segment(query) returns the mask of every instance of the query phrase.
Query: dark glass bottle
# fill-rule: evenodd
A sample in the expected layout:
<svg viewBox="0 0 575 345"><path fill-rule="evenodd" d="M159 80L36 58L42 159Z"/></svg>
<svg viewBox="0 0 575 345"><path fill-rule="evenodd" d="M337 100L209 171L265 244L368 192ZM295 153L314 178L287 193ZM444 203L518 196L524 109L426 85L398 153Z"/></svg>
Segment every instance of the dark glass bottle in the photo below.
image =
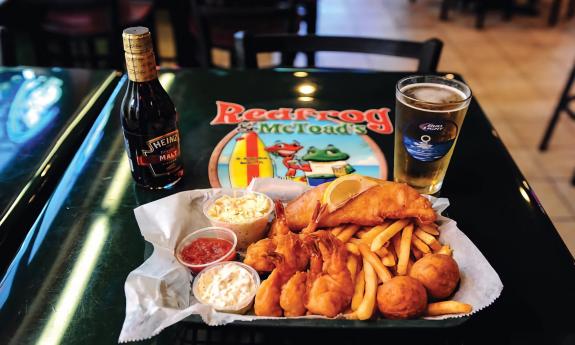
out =
<svg viewBox="0 0 575 345"><path fill-rule="evenodd" d="M172 101L158 80L150 32L146 27L134 27L123 30L123 41L129 80L121 108L121 119L124 132L125 146L130 162L133 177L139 186L149 189L156 189L169 188L179 181L183 175L183 167L181 159L180 140L178 125L178 115Z"/></svg>

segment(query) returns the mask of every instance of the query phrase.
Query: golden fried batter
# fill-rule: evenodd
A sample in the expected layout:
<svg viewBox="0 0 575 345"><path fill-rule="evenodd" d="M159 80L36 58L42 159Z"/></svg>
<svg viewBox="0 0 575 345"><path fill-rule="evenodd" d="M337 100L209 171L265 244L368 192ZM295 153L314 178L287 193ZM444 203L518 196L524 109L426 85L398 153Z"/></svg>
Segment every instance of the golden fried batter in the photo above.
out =
<svg viewBox="0 0 575 345"><path fill-rule="evenodd" d="M308 275L308 284L306 307L312 314L334 317L343 311L350 304L354 291L354 286L351 278L351 274L346 264L348 253L343 243L328 232L321 231L309 236L310 240L315 241L315 248L311 259L312 263ZM323 260L323 266L315 259L320 256Z"/></svg>
<svg viewBox="0 0 575 345"><path fill-rule="evenodd" d="M426 288L430 296L437 298L445 298L451 295L459 282L460 275L458 266L456 262L451 256L442 254L429 254L416 261L409 274L412 277L420 281Z"/></svg>
<svg viewBox="0 0 575 345"><path fill-rule="evenodd" d="M269 255L275 251L276 247L276 243L272 239L268 238L263 239L251 244L247 249L246 255L244 261L244 263L252 267L259 272L271 272L275 267L271 259L269 259Z"/></svg>
<svg viewBox="0 0 575 345"><path fill-rule="evenodd" d="M377 293L377 298L378 308L383 315L387 318L394 319L406 319L420 316L426 310L427 304L427 295L424 286L416 279L406 276L396 276L379 287Z"/></svg>
<svg viewBox="0 0 575 345"><path fill-rule="evenodd" d="M334 212L321 215L318 227L331 227L347 223L365 226L373 226L381 224L386 219L416 218L423 224L433 223L436 219L436 215L429 201L412 188L405 184L386 181L382 181L379 185L373 187L359 195ZM324 191L329 183L325 183L308 191L287 205L286 212L289 227L293 231L298 231L305 227L309 222L315 209L314 206L322 199Z"/></svg>
<svg viewBox="0 0 575 345"><path fill-rule="evenodd" d="M296 272L284 285L282 288L280 298L280 305L284 312L284 316L289 317L301 316L305 315L306 311L305 303L306 289L307 272Z"/></svg>
<svg viewBox="0 0 575 345"><path fill-rule="evenodd" d="M266 280L263 281L256 293L254 305L254 311L257 316L283 316L283 311L280 305L280 299L282 286L290 279L295 272L295 268L289 265L281 254L273 253L269 255L274 262L275 268Z"/></svg>

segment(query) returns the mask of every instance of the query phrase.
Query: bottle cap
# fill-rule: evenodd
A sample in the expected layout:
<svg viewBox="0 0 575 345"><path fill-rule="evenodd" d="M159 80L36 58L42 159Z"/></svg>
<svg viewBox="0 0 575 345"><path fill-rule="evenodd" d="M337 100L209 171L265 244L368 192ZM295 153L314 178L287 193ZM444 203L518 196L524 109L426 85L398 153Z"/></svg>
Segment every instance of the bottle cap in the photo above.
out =
<svg viewBox="0 0 575 345"><path fill-rule="evenodd" d="M146 82L157 78L156 64L153 49L151 35L149 29L145 27L132 27L124 30L122 35L125 54L127 72L130 80L138 82Z"/></svg>
<svg viewBox="0 0 575 345"><path fill-rule="evenodd" d="M131 27L124 30L122 35L123 41L124 51L128 53L135 53L135 54L153 51L152 41L150 32L148 28L144 27Z"/></svg>

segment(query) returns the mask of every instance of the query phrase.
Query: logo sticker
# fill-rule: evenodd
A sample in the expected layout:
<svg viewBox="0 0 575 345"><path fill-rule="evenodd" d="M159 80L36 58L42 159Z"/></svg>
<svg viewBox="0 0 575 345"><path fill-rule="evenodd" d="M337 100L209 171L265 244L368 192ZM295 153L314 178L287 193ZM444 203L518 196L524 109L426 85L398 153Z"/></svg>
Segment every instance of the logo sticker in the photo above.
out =
<svg viewBox="0 0 575 345"><path fill-rule="evenodd" d="M179 168L179 164L175 164L180 155L180 143L178 130L160 136L146 141L146 145L148 146L148 150L142 150L136 157L137 164L140 166L149 166L154 176L159 176L166 175Z"/></svg>
<svg viewBox="0 0 575 345"><path fill-rule="evenodd" d="M403 132L403 143L408 153L415 159L424 162L431 162L436 161L444 157L452 147L457 137L458 128L456 124L449 120L441 120L437 121L417 124L411 124L406 127Z"/></svg>

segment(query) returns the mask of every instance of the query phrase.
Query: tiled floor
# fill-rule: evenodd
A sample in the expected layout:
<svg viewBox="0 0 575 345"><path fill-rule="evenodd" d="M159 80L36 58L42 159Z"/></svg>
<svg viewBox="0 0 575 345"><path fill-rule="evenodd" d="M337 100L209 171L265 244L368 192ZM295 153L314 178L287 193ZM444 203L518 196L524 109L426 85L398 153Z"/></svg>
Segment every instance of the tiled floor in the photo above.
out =
<svg viewBox="0 0 575 345"><path fill-rule="evenodd" d="M546 26L543 17L534 18L516 17L510 22L503 22L498 13L491 13L488 17L485 30L479 31L473 28L474 17L468 13L452 12L450 22L442 22L438 20L439 1L420 0L413 4L406 0L385 1L375 0L326 0L320 1L318 30L320 34L331 34L421 40L433 37L440 38L445 44L439 68L443 71L456 71L464 76L492 122L535 191L571 251L575 256L575 188L568 183L575 169L575 123L565 116L559 124L554 135L548 152L540 153L537 148L572 65L575 61L575 19L551 29ZM318 62L322 65L366 67L376 69L404 69L414 66L410 63L376 56L358 56L352 59L344 55L321 55Z"/></svg>
<svg viewBox="0 0 575 345"><path fill-rule="evenodd" d="M516 17L510 22L503 22L499 13L489 13L485 30L479 31L473 27L474 16L468 13L453 12L449 22L438 21L439 0L419 0L413 4L407 0L319 0L318 34L327 34L421 40L436 36L444 42L444 48L439 68L443 71L453 71L463 75L516 161L535 191L571 251L575 255L575 188L568 183L575 169L575 123L564 115L557 127L548 151L542 154L537 148L570 69L575 60L575 19L553 28L547 27L545 22L547 6L543 6L543 17ZM318 66L354 67L391 70L404 70L415 66L411 61L367 55L326 53L318 55ZM227 57L219 52L216 58L221 61Z"/></svg>

